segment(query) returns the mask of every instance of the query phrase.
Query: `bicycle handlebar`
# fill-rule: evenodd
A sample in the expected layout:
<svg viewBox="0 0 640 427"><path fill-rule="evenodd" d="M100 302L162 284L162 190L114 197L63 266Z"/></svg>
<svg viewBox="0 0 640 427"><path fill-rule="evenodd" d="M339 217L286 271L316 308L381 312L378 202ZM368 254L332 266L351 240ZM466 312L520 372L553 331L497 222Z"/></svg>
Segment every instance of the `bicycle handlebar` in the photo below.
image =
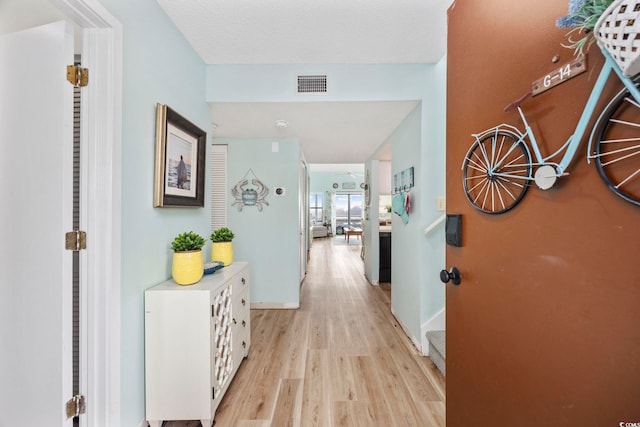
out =
<svg viewBox="0 0 640 427"><path fill-rule="evenodd" d="M521 97L505 107L503 111L508 112L520 106L521 103L525 101L528 97L532 95L531 91Z"/></svg>

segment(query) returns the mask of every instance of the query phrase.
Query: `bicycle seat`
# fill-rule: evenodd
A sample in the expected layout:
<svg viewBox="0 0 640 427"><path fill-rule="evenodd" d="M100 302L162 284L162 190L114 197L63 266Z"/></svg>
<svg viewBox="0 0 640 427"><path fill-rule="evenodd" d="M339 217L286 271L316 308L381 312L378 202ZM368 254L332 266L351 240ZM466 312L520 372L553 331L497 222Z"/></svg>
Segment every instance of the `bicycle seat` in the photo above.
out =
<svg viewBox="0 0 640 427"><path fill-rule="evenodd" d="M521 97L505 107L504 110L505 112L509 112L519 107L523 101L524 102L529 96L533 95L531 91Z"/></svg>

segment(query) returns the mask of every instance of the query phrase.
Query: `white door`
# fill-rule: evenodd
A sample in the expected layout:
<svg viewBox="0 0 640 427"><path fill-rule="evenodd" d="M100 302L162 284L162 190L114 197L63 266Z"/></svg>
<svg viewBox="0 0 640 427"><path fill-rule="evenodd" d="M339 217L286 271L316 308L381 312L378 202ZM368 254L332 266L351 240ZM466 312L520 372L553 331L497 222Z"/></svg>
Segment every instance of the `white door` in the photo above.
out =
<svg viewBox="0 0 640 427"><path fill-rule="evenodd" d="M66 65L73 63L73 34L71 25L59 22L0 37L0 156L2 163L0 178L0 344L0 426L71 426L71 420L67 420L63 406L72 394L72 290L72 252L64 251L64 233L72 228L72 117L73 87L66 80Z"/></svg>

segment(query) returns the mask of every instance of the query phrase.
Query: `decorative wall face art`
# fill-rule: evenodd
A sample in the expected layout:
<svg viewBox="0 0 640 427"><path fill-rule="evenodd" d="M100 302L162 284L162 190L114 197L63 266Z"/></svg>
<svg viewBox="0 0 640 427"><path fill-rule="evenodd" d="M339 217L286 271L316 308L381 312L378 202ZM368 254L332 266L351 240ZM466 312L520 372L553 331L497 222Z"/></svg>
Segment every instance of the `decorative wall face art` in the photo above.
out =
<svg viewBox="0 0 640 427"><path fill-rule="evenodd" d="M237 207L238 212L241 212L245 206L256 206L259 212L263 210L263 205L270 206L266 198L269 192L269 190L255 175L251 168L245 175L231 190L232 195L235 201L231 205ZM249 177L250 173L253 177L251 180Z"/></svg>

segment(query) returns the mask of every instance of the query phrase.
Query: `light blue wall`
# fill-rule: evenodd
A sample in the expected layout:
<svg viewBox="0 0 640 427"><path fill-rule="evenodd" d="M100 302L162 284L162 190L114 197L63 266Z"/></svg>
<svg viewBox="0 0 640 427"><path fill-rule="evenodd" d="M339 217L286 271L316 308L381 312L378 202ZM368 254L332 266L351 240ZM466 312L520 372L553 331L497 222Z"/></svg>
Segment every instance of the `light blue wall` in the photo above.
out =
<svg viewBox="0 0 640 427"><path fill-rule="evenodd" d="M400 282L394 292L401 291L393 305L396 314L415 340L420 342L420 326L444 307L444 288L438 283L438 273L444 263L444 231L440 228L426 238L422 230L441 214L435 210L436 197L444 195L444 167L446 75L446 59L437 64L384 64L362 65L321 64L305 65L207 65L207 100L213 102L281 102L368 101L419 100L421 104L410 121L399 127L391 138L396 145L392 165L394 172L404 168L403 164L416 167L420 184L414 195L412 220L406 231L397 233L394 226L393 245L394 249L392 271L399 275L393 277ZM327 73L328 94L324 96L303 96L296 93L295 79L297 74Z"/></svg>
<svg viewBox="0 0 640 427"><path fill-rule="evenodd" d="M415 100L420 98L426 87L425 76L433 66L422 64L405 64L343 65L339 64L289 65L207 65L207 100L214 102L285 101L293 102L300 101L310 102L341 101L372 101ZM296 93L296 75L322 72L327 75L328 94L322 96L312 95L304 96Z"/></svg>
<svg viewBox="0 0 640 427"><path fill-rule="evenodd" d="M439 280L439 272L444 266L445 258L444 229L440 226L426 237L422 231L443 213L436 210L436 198L445 194L446 57L437 64L425 66L422 84L415 87L415 96L421 99L421 103L405 120L385 142L392 145L392 175L412 166L414 170L415 187L411 192L411 213L409 223L405 226L398 215L392 214L392 309L417 344L423 340L421 327L440 312L445 307L445 289ZM372 227L372 239L376 238L375 227Z"/></svg>
<svg viewBox="0 0 640 427"><path fill-rule="evenodd" d="M445 196L446 160L446 66L447 62L445 57L431 69L431 77L427 81L427 92L426 99L422 104L422 110L423 146L421 154L421 161L423 165L422 174L424 181L421 203L421 230L429 226L444 213L436 210L436 198ZM444 226L440 225L426 237L421 231L421 259L424 260L423 267L423 278L421 286L421 324L425 323L445 308L445 286L439 281L439 272L445 267L445 245Z"/></svg>
<svg viewBox="0 0 640 427"><path fill-rule="evenodd" d="M271 190L265 200L270 204L259 211L257 207L248 206L239 211L236 206L231 206L234 200L229 192L228 226L234 233L234 259L250 262L250 282L251 302L273 305L284 305L289 308L299 307L300 272L299 207L299 185L300 145L298 139L248 138L215 138L214 143L228 145L228 184L230 189L247 176L250 178L254 175ZM285 196L277 196L274 192L274 187L282 187L286 189ZM279 152L272 152L273 141L279 142Z"/></svg>
<svg viewBox="0 0 640 427"><path fill-rule="evenodd" d="M155 0L101 0L101 2L123 25L123 85L122 206L122 365L121 426L137 426L144 418L144 328L143 294L144 290L171 277L171 253L169 246L174 236L180 232L192 230L205 235L210 233L209 199L205 196L205 208L153 208L153 197L155 126L155 103L165 103L209 134L210 110L205 100L205 65L162 11ZM209 194L209 173L207 169L205 194Z"/></svg>
<svg viewBox="0 0 640 427"><path fill-rule="evenodd" d="M408 223L404 224L400 216L392 213L392 279L391 294L392 310L401 323L410 331L414 338L420 336L421 302L421 292L423 271L426 260L422 258L420 249L422 240L421 217L423 210L421 202L424 198L423 194L428 183L424 178L424 166L421 161L422 141L421 117L422 109L420 105L413 110L396 130L389 139L392 147L392 176L408 168L413 167L415 187L409 191L411 208Z"/></svg>

